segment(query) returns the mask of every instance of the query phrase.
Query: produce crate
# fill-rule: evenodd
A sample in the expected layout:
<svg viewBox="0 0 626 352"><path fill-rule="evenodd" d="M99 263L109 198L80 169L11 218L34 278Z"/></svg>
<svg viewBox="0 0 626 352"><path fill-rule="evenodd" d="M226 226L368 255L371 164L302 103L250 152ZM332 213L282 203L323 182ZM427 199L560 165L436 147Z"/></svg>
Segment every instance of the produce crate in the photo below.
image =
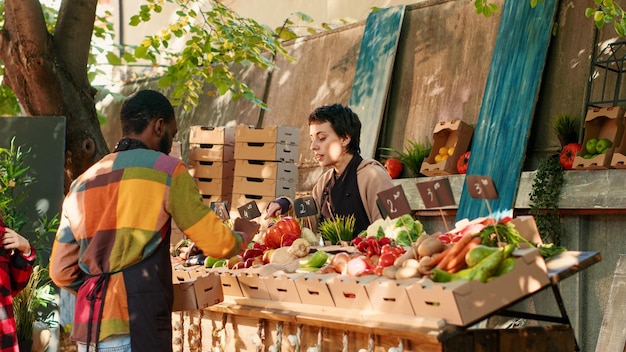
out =
<svg viewBox="0 0 626 352"><path fill-rule="evenodd" d="M383 277L379 277L366 285L366 290L374 311L392 314L409 315L416 315L410 302L407 290L410 284L417 279L391 280Z"/></svg>
<svg viewBox="0 0 626 352"><path fill-rule="evenodd" d="M193 161L204 161L225 162L234 160L234 146L230 145L216 144L190 144L190 153L189 158L190 162Z"/></svg>
<svg viewBox="0 0 626 352"><path fill-rule="evenodd" d="M189 163L189 173L195 178L232 178L234 175L235 163L233 160L224 162L222 161L209 161L191 160Z"/></svg>
<svg viewBox="0 0 626 352"><path fill-rule="evenodd" d="M194 125L196 126L190 126L190 131L189 142L193 144L211 144L234 145L235 139L235 126L223 126L217 127Z"/></svg>
<svg viewBox="0 0 626 352"><path fill-rule="evenodd" d="M179 311L203 309L221 302L224 300L221 282L218 275L204 271L192 270L194 271L175 271L173 281L173 292L174 296L173 311Z"/></svg>
<svg viewBox="0 0 626 352"><path fill-rule="evenodd" d="M599 169L607 169L611 167L614 152L621 143L624 132L624 110L619 107L606 107L604 108L598 108L590 109L587 113L584 124L585 132L582 148L577 154L574 160L573 168L578 170ZM606 152L585 160L584 156L588 153L585 148L586 143L593 138L599 139L606 138L612 141L612 147L608 148ZM615 160L615 165L621 161L619 157Z"/></svg>
<svg viewBox="0 0 626 352"><path fill-rule="evenodd" d="M272 179L249 177L235 176L232 187L234 193L243 194L256 194L256 195L276 197L285 196L292 198L295 198L296 188L296 182L292 181Z"/></svg>
<svg viewBox="0 0 626 352"><path fill-rule="evenodd" d="M298 146L289 144L265 142L241 142L237 141L235 144L234 153L234 158L238 160L254 160L273 161L296 162L298 158Z"/></svg>
<svg viewBox="0 0 626 352"><path fill-rule="evenodd" d="M295 280L295 284L302 303L314 305L335 307L335 303L328 287L327 282L335 276L335 274L319 274L311 273L299 277Z"/></svg>
<svg viewBox="0 0 626 352"><path fill-rule="evenodd" d="M231 194L233 190L233 178L194 178L195 183L199 190L200 194L212 196L213 195L220 195Z"/></svg>
<svg viewBox="0 0 626 352"><path fill-rule="evenodd" d="M299 128L286 126L268 126L260 128L255 128L254 126L238 125L236 128L236 142L273 143L291 145L295 145L299 144Z"/></svg>
<svg viewBox="0 0 626 352"><path fill-rule="evenodd" d="M302 302L299 296L295 281L301 274L278 274L274 275L269 275L264 278L269 295L271 300L278 302L287 302L300 303Z"/></svg>
<svg viewBox="0 0 626 352"><path fill-rule="evenodd" d="M272 196L265 196L254 194L243 194L234 192L232 196L232 203L231 212L234 211L236 212L238 208L253 201L257 204L257 206L262 213L264 212L270 202L276 198Z"/></svg>
<svg viewBox="0 0 626 352"><path fill-rule="evenodd" d="M419 316L443 318L449 325L466 326L475 322L525 296L538 291L550 283L547 272L546 265L538 250L533 248L518 250L513 251L513 256L517 257L513 270L488 282L458 280L447 283L436 283L428 279L421 279L412 283L406 289L413 309Z"/></svg>
<svg viewBox="0 0 626 352"><path fill-rule="evenodd" d="M244 297L252 299L271 300L267 286L265 280L261 278L259 274L255 273L248 272L245 270L240 269L236 276L240 287Z"/></svg>
<svg viewBox="0 0 626 352"><path fill-rule="evenodd" d="M210 206L211 206L212 203L217 202L227 202L229 207L229 209L232 202L232 193L228 193L226 194L221 194L213 195L205 194L201 195L202 197L202 201L206 204Z"/></svg>
<svg viewBox="0 0 626 352"><path fill-rule="evenodd" d="M423 160L420 172L426 176L435 176L457 174L457 162L461 155L468 151L473 134L475 128L459 120L454 120L446 122L441 122L436 125L433 134L433 144L430 155ZM435 158L442 147L454 148L454 153L445 160L437 162Z"/></svg>
<svg viewBox="0 0 626 352"><path fill-rule="evenodd" d="M244 159L240 160L235 160L234 171L234 176L249 177L279 180L284 180L292 182L297 182L297 165L293 163L271 161L257 160L247 160Z"/></svg>
<svg viewBox="0 0 626 352"><path fill-rule="evenodd" d="M327 282L328 287L336 307L350 309L373 310L371 302L366 289L366 285L379 277L374 275L369 275L355 278L343 275L336 275Z"/></svg>

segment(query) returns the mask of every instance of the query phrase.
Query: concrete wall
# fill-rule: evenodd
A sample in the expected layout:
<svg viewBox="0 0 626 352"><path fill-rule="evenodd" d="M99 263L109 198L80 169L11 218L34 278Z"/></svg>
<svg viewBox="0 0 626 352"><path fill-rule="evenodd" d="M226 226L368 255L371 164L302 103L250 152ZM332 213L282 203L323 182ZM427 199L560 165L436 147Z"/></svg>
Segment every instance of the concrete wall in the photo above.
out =
<svg viewBox="0 0 626 352"><path fill-rule="evenodd" d="M378 145L401 149L407 140L431 141L432 130L437 122L456 118L475 125L480 110L482 97L498 27L499 15L486 18L475 14L473 6L466 1L428 0L417 2L407 8L396 60L387 110ZM280 70L268 75L253 68L242 68L241 72L260 96L265 94L271 110L262 111L245 101L231 102L228 97L212 98L206 97L192 113L180 112L179 139L183 144L183 157L188 147L188 127L197 124L216 126L229 124L278 125L293 125L301 128L298 191L307 192L321 172L309 153L307 114L316 107L328 103L348 103L364 25L363 21L326 33L296 40L286 44L290 54L298 60L292 64L279 58L278 63ZM570 0L561 0L557 17L557 22L551 42L527 151L525 170L533 170L541 159L559 150L559 142L551 130L552 117L562 113L584 116L588 78L592 72L591 62L600 44L617 40L610 25L603 31L597 31L592 21L584 17L584 9L588 4ZM604 258L602 262L562 283L562 291L583 351L592 351L595 347L618 254L626 252L626 242L618 235L625 221L622 215L586 215L581 214L564 216L563 245L573 250L600 251ZM105 104L104 113L111 117L103 129L111 147L119 137L119 125L115 122L120 103ZM536 309L556 310L551 296L542 294L533 299ZM438 217L422 217L428 232L438 231L442 225ZM123 87L121 92L130 93L140 86L156 86L149 81ZM588 204L580 208L591 208L596 205ZM504 0L494 1L501 7Z"/></svg>

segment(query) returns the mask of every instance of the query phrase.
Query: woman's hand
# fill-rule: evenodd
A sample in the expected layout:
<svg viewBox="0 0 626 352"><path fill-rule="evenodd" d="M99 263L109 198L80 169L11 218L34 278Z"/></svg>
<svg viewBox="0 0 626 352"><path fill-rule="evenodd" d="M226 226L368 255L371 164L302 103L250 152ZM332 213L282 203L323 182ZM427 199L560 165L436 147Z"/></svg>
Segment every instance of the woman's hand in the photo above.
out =
<svg viewBox="0 0 626 352"><path fill-rule="evenodd" d="M2 239L2 244L4 248L8 250L15 249L22 253L30 254L30 250L31 246L28 240L13 230L9 228L5 228L5 233Z"/></svg>
<svg viewBox="0 0 626 352"><path fill-rule="evenodd" d="M271 202L270 202L266 210L266 214L265 219L266 220L280 216L282 212L282 208L280 204L277 202L273 201Z"/></svg>

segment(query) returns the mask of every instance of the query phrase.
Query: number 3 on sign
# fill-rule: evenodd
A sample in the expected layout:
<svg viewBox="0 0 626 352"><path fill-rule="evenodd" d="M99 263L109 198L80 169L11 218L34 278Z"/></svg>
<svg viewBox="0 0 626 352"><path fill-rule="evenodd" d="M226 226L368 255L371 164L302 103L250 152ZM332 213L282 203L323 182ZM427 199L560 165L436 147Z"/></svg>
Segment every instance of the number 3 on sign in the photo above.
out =
<svg viewBox="0 0 626 352"><path fill-rule="evenodd" d="M491 177L485 176L479 176L473 175L471 176L467 176L466 179L467 184L469 193L472 198L483 199L497 199L498 195L495 186Z"/></svg>

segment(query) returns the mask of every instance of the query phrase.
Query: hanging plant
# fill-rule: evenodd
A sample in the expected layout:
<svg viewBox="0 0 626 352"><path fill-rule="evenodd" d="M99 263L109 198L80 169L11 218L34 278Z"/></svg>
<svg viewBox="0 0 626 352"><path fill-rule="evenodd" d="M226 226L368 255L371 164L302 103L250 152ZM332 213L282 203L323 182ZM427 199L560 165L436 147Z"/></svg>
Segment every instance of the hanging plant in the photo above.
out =
<svg viewBox="0 0 626 352"><path fill-rule="evenodd" d="M544 243L549 243L560 244L561 224L559 212L559 202L561 190L564 183L564 170L559 161L559 154L550 156L539 164L534 178L530 195L530 210L535 219L540 234Z"/></svg>

